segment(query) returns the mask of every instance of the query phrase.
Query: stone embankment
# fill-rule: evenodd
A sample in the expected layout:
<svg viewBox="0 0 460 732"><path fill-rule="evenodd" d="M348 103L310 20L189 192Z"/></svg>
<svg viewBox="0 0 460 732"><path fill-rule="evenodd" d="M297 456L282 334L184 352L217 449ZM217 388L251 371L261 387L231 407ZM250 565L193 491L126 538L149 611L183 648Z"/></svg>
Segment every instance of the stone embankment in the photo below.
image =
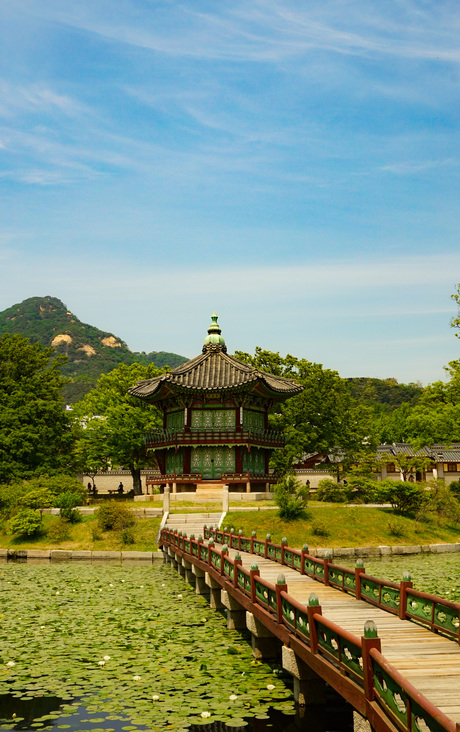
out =
<svg viewBox="0 0 460 732"><path fill-rule="evenodd" d="M157 560L163 561L163 555L161 551L153 552L127 551L69 550L59 549L43 550L29 549L25 550L17 549L0 549L0 562L11 561L50 561L54 562L59 561L78 561L97 562L101 561L124 562L141 562L152 563Z"/></svg>

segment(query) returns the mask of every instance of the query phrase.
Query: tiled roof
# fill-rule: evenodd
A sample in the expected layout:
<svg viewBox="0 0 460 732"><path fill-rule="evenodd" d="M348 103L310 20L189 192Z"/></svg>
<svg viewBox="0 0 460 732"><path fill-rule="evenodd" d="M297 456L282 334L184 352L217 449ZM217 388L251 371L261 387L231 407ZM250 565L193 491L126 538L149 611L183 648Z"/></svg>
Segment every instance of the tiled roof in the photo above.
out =
<svg viewBox="0 0 460 732"><path fill-rule="evenodd" d="M303 387L292 379L276 376L259 370L227 354L225 347L213 344L204 346L202 354L190 360L171 371L154 378L139 382L128 391L133 395L143 398L152 398L162 391L161 387L169 385L192 391L200 390L211 391L231 389L261 382L271 392L279 395L282 399L301 392Z"/></svg>
<svg viewBox="0 0 460 732"><path fill-rule="evenodd" d="M387 445L379 445L376 452L380 455L385 454L392 456L403 454L411 457L416 455L421 456L425 455L430 458L435 462L460 462L460 444L457 443L450 445L435 444L430 446L425 446L416 452L408 443L394 443Z"/></svg>

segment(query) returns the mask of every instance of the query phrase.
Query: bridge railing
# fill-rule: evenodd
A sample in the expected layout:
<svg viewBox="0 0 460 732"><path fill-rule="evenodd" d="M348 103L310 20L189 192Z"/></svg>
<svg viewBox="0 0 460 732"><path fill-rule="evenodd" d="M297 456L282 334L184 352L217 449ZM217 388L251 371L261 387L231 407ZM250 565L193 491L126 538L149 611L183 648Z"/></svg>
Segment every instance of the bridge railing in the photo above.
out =
<svg viewBox="0 0 460 732"><path fill-rule="evenodd" d="M267 558L294 569L320 582L345 592L398 616L402 619L410 620L423 624L435 632L440 632L460 642L460 604L426 593L414 589L409 578L397 583L366 574L364 567L358 566L352 569L333 563L330 556L320 558L309 554L307 544L301 550L288 547L284 539L281 544L272 543L269 535L263 540L256 537L254 531L251 538L245 537L231 529L215 530L211 527L204 527L204 538L212 538L219 543L227 543L234 548L262 557Z"/></svg>
<svg viewBox="0 0 460 732"><path fill-rule="evenodd" d="M322 608L311 598L307 607L289 595L281 575L276 585L262 578L256 565L249 570L242 566L241 558L228 556L228 550L225 546L220 550L215 547L203 544L201 539L188 538L175 531L164 529L161 536L162 545L177 547L178 551L203 565L207 565L244 596L250 598L253 605L262 609L276 623L283 626L314 654L320 657L337 671L341 677L346 677L353 681L369 703L375 703L395 727L403 732L460 732L460 728L411 685L385 658L380 651L380 640L375 633L366 634L366 626L362 638L355 636L322 615ZM425 600L425 594L410 590L406 598L411 601L416 597L420 600ZM438 598L431 596L436 605Z"/></svg>
<svg viewBox="0 0 460 732"><path fill-rule="evenodd" d="M456 724L438 709L405 679L385 658L378 649L371 649L369 653L372 671L373 689L373 699L399 730L411 732L419 732L427 728L433 732L440 732L444 731L453 732L458 731L460 726Z"/></svg>

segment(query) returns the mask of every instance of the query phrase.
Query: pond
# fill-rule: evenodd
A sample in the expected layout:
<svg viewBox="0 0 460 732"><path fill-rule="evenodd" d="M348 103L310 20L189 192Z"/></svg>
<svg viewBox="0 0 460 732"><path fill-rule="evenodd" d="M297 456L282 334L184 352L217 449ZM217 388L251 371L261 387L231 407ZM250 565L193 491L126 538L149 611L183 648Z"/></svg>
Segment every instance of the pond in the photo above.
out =
<svg viewBox="0 0 460 732"><path fill-rule="evenodd" d="M378 577L398 582L402 579L403 574L406 570L410 572L414 588L421 591L429 592L454 602L460 602L460 552L441 554L424 554L384 557L378 559L369 557L364 560L366 572Z"/></svg>
<svg viewBox="0 0 460 732"><path fill-rule="evenodd" d="M0 729L7 730L55 728L75 732L109 732L168 729L175 731L209 727L209 723L230 723L229 729L242 726L251 730L253 720L257 720L257 729L286 729L296 712L291 691L284 683L281 670L253 661L250 645L240 632L227 630L224 615L209 609L209 601L199 595L168 566L99 566L83 564L9 564L0 564Z"/></svg>

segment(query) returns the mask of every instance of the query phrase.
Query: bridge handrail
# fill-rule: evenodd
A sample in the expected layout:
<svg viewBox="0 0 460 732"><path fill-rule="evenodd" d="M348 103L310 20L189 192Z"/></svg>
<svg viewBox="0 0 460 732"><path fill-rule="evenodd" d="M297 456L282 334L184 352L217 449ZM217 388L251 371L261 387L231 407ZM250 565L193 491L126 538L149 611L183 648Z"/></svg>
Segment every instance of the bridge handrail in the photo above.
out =
<svg viewBox="0 0 460 732"><path fill-rule="evenodd" d="M219 531L205 526L204 531L206 537L222 543L227 543L234 548L278 562L327 585L354 596L409 621L419 622L434 632L440 631L460 643L460 604L432 595L414 590L411 581L403 580L397 583L366 574L364 567L349 568L333 563L329 557L320 558L309 554L307 546L300 550L291 548L284 543L274 544L267 538L263 540L253 536L249 538L224 530ZM424 606L416 606L416 598L427 601ZM427 616L426 603L430 603L430 612Z"/></svg>
<svg viewBox="0 0 460 732"><path fill-rule="evenodd" d="M213 566L218 555L222 559L220 573L230 580L236 590L251 596L252 603L268 611L271 617L306 645L312 653L320 656L337 668L340 674L350 677L362 691L367 701L375 702L390 722L403 732L420 732L419 720L423 721L431 732L460 732L460 725L457 725L438 709L391 665L380 652L380 639L376 637L360 639L323 616L320 605L303 605L288 594L286 584L274 585L261 577L257 569L248 570L242 567L240 558L230 559L225 548L221 551L203 544L201 540L187 539L175 530L163 529L160 542L183 548L182 552L199 561L206 563L201 557L201 548L207 552L208 566ZM426 593L417 592L417 596L424 597ZM188 542L190 546L189 552L185 548Z"/></svg>
<svg viewBox="0 0 460 732"><path fill-rule="evenodd" d="M417 732L422 728L418 720L422 720L429 728L433 732L458 732L459 727L442 712L438 709L391 665L385 658L378 649L373 648L369 653L372 667L373 683L373 698L382 710L401 731Z"/></svg>
<svg viewBox="0 0 460 732"><path fill-rule="evenodd" d="M431 594L416 590L412 587L406 589L405 615L410 618L427 626L434 631L440 631L456 639L460 643L460 604L439 597Z"/></svg>

